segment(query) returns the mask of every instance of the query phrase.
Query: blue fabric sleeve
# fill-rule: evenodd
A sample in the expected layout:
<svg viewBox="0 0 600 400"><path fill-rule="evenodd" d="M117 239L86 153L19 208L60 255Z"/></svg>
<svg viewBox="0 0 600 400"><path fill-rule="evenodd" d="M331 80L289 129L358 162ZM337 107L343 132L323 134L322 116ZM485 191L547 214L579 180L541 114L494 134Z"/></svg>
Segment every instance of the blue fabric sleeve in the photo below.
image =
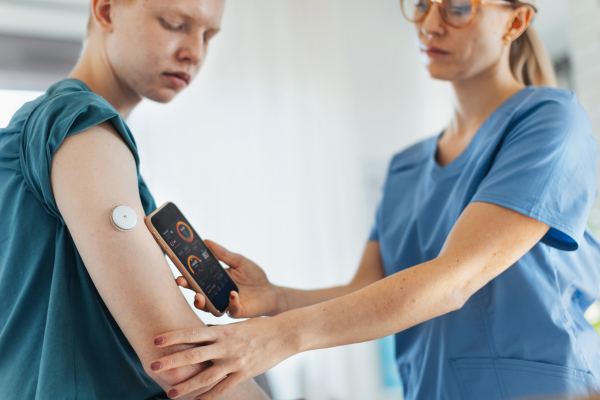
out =
<svg viewBox="0 0 600 400"><path fill-rule="evenodd" d="M583 236L589 214L596 196L596 169L598 158L597 144L593 138L591 125L586 113L570 92L563 96L544 99L526 110L524 114L515 120L514 125L505 138L487 174L479 186L471 202L487 202L508 208L543 222L551 227L541 242L562 250L576 250Z"/></svg>
<svg viewBox="0 0 600 400"><path fill-rule="evenodd" d="M62 217L56 205L50 184L51 164L52 157L66 137L83 131L106 121L110 121L121 135L132 151L139 173L139 160L134 139L117 111L101 97L91 92L78 91L69 93L61 93L50 97L41 102L29 116L23 127L22 136L20 161L25 180L29 188L41 202L49 214L55 216L64 224Z"/></svg>
<svg viewBox="0 0 600 400"><path fill-rule="evenodd" d="M379 241L379 221L381 210L381 201L378 206L376 211L375 220L371 229L368 239L368 241Z"/></svg>
<svg viewBox="0 0 600 400"><path fill-rule="evenodd" d="M372 227L368 238L368 241L379 241L378 225L376 220Z"/></svg>

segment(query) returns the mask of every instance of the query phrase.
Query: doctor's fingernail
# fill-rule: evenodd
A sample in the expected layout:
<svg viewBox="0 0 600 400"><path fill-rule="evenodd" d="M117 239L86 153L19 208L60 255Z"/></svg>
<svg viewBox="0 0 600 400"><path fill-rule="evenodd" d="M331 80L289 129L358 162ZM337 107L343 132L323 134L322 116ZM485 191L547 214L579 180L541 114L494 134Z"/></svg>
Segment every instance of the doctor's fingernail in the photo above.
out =
<svg viewBox="0 0 600 400"><path fill-rule="evenodd" d="M156 345L160 345L164 344L164 338L160 337L154 340L154 344Z"/></svg>
<svg viewBox="0 0 600 400"><path fill-rule="evenodd" d="M176 389L171 389L167 392L167 396L170 398L173 398L177 396L178 392Z"/></svg>
<svg viewBox="0 0 600 400"><path fill-rule="evenodd" d="M161 362L157 361L158 362L154 362L151 364L151 368L153 371L157 371L160 370L162 366Z"/></svg>

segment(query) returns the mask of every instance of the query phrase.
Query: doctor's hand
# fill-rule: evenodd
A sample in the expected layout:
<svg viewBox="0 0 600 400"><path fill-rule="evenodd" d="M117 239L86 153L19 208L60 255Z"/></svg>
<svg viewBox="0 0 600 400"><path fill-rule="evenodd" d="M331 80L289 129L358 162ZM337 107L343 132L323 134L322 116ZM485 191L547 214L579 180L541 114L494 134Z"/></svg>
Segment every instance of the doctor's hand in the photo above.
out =
<svg viewBox="0 0 600 400"><path fill-rule="evenodd" d="M285 295L280 288L270 283L265 273L257 264L238 254L233 253L212 241L206 239L205 243L218 260L222 261L230 267L227 271L239 288L240 293L232 291L230 295L230 305L228 313L231 318L249 318L261 316L273 316L287 310ZM194 304L196 308L208 312L204 295L196 292ZM182 276L175 279L178 285L185 288L190 288L186 279Z"/></svg>
<svg viewBox="0 0 600 400"><path fill-rule="evenodd" d="M154 342L157 347L166 347L178 344L200 344L204 346L196 347L166 356L153 362L151 366L153 371L164 371L175 368L198 364L210 360L213 365L186 381L171 387L167 392L168 398L176 398L202 388L214 387L195 399L210 400L218 398L233 387L270 369L287 358L297 353L293 345L295 341L290 323L285 315L267 318L256 318L232 324L197 328L184 329L168 332L156 337Z"/></svg>

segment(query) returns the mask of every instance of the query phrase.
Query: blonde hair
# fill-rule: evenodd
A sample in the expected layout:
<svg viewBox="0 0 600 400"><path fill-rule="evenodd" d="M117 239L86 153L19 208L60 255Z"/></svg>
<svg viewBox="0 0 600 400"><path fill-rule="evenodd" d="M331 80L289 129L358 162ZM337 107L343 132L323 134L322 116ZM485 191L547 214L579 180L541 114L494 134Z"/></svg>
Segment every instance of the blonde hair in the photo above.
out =
<svg viewBox="0 0 600 400"><path fill-rule="evenodd" d="M544 85L553 87L557 87L557 80L552 61L545 47L534 28L530 25L521 36L511 43L509 60L512 73L518 81L526 85L532 85L539 86ZM534 0L511 0L516 6L523 5L530 5L536 10Z"/></svg>

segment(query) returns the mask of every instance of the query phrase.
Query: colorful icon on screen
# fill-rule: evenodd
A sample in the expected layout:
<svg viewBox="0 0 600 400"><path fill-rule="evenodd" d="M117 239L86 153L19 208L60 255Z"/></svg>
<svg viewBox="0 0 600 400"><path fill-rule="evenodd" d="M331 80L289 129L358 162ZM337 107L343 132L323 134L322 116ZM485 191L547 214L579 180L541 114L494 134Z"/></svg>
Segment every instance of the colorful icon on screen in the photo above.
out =
<svg viewBox="0 0 600 400"><path fill-rule="evenodd" d="M204 267L202 263L201 259L196 256L192 255L191 254L188 258L188 267L193 276L197 276L203 278L206 276L206 271L204 271Z"/></svg>
<svg viewBox="0 0 600 400"><path fill-rule="evenodd" d="M184 240L188 242L192 242L193 240L193 233L190 227L184 222L181 221L177 223L176 230L177 230L180 237Z"/></svg>

